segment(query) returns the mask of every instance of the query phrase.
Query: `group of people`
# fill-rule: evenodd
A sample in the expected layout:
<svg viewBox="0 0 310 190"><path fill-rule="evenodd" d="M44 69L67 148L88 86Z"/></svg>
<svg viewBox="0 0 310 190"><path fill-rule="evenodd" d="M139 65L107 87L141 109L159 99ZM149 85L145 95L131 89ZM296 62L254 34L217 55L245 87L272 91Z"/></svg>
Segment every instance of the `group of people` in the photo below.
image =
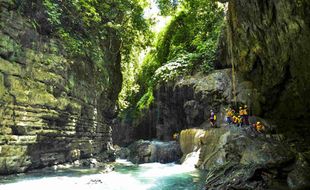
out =
<svg viewBox="0 0 310 190"><path fill-rule="evenodd" d="M246 125L250 125L249 118L249 113L247 105L242 106L244 107L239 107L239 112L236 112L234 109L230 108L226 109L226 115L225 120L228 124L232 124L236 125L240 127ZM210 120L211 127L216 127L216 123L217 117L214 111L212 109L210 112L210 116L209 120ZM252 125L256 130L257 131L262 133L265 129L264 125L260 122L259 121Z"/></svg>
<svg viewBox="0 0 310 190"><path fill-rule="evenodd" d="M230 108L226 109L226 122L229 124L234 124L238 126L249 125L249 117L247 105L243 106L245 107L239 107L239 113L236 113L234 109Z"/></svg>

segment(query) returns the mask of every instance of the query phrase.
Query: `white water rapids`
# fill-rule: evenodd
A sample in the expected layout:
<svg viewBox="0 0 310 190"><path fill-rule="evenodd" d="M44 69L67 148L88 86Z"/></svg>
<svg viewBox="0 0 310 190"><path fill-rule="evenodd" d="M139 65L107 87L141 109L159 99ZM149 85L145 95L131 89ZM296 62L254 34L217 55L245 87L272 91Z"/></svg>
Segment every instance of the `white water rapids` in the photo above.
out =
<svg viewBox="0 0 310 190"><path fill-rule="evenodd" d="M172 190L183 189L194 190L203 188L202 173L195 169L194 165L197 161L197 156L200 153L194 153L185 160L184 164L180 165L172 163L168 164L151 163L135 165L125 160L117 160L117 165L114 171L107 173L100 173L100 170L96 169L74 168L54 171L45 169L27 173L28 174L14 175L0 178L0 190L18 190L22 189L41 190L68 190L72 189L77 190Z"/></svg>

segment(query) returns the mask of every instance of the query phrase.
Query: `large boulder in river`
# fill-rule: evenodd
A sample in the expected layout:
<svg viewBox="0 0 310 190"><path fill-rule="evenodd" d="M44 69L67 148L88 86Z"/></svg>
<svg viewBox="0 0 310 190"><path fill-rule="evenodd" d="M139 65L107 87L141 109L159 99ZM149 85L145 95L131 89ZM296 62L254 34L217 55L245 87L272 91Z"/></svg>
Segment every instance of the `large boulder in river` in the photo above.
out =
<svg viewBox="0 0 310 190"><path fill-rule="evenodd" d="M251 127L245 127L241 128L233 126L229 128L222 128L206 130L204 136L199 138L201 142L201 151L197 165L200 169L204 169L208 171L206 183L207 189L261 189L272 188L277 189L282 186L286 188L291 187L309 187L309 174L309 166L305 160L299 160L284 141L279 141L278 135L267 135L258 133Z"/></svg>
<svg viewBox="0 0 310 190"><path fill-rule="evenodd" d="M135 142L128 147L130 151L128 159L129 160L134 163L140 164L143 163L148 163L155 162L166 163L178 161L181 157L182 154L178 143L174 141L165 142L155 141L150 141L140 140Z"/></svg>

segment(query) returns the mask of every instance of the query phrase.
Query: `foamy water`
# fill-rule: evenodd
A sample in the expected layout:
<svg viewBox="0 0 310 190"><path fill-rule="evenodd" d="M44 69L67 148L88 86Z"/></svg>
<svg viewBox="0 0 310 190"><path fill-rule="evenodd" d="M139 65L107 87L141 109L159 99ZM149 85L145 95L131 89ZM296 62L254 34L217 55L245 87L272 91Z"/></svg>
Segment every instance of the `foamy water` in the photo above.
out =
<svg viewBox="0 0 310 190"><path fill-rule="evenodd" d="M21 189L40 190L61 190L63 189L72 190L70 189L79 190L157 190L193 189L194 190L201 188L204 180L200 180L200 172L193 168L183 166L171 163L171 164L150 163L146 164L136 165L124 160L116 160L119 165L115 169L115 171L101 174L99 170L85 169L75 169L77 170L68 169L57 171L47 171L43 170L34 172L19 176L11 176L0 179L0 190L17 190Z"/></svg>

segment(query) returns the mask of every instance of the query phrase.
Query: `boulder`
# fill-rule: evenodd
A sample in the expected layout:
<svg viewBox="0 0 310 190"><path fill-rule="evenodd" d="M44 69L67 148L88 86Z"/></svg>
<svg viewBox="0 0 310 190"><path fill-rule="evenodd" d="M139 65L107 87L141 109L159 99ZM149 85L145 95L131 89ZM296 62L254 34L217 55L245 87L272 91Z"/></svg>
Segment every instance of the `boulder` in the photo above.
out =
<svg viewBox="0 0 310 190"><path fill-rule="evenodd" d="M208 171L207 176L206 185L207 189L263 189L274 186L274 184L281 183L288 177L294 185L299 186L304 185L299 183L304 183L308 179L306 175L303 175L301 171L307 173L307 169L304 164L303 167L294 167L297 169L291 170L294 165L295 156L284 141L280 141L272 136L258 133L251 127L239 127L231 126L231 127L211 129L206 130L199 138L200 142L200 153L198 163L195 165L199 168ZM193 142L195 145L195 136L192 134L192 139L188 138L187 142ZM301 176L294 175L297 171ZM284 187L288 186L285 182Z"/></svg>
<svg viewBox="0 0 310 190"><path fill-rule="evenodd" d="M201 129L185 129L187 130L182 130L179 136L179 140L181 149L183 154L187 154L191 152L196 151L201 147L201 141L203 138L205 134L205 130Z"/></svg>
<svg viewBox="0 0 310 190"><path fill-rule="evenodd" d="M127 159L129 155L130 151L129 148L125 147L120 147L116 145L114 145L115 152L116 156L116 158L125 159Z"/></svg>
<svg viewBox="0 0 310 190"><path fill-rule="evenodd" d="M178 161L180 159L182 154L178 143L174 141L165 142L155 141L150 141L140 140L135 142L128 147L130 151L128 159L130 161L137 164L155 162L166 163Z"/></svg>

